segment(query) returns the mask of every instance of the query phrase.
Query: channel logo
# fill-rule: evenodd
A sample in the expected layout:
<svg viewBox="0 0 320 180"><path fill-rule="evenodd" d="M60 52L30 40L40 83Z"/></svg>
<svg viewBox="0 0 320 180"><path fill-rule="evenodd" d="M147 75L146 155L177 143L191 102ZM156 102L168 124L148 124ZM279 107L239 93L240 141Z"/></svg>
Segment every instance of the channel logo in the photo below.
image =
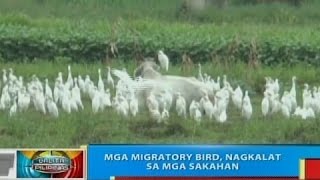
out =
<svg viewBox="0 0 320 180"><path fill-rule="evenodd" d="M70 170L71 168L71 161L69 158L60 156L46 156L44 157L39 157L33 160L32 161L32 169L34 169L36 171L49 174L53 174L66 172Z"/></svg>
<svg viewBox="0 0 320 180"><path fill-rule="evenodd" d="M84 178L84 151L82 150L71 151L59 150L47 150L45 151L17 151L17 178L65 178L63 179L70 178Z"/></svg>

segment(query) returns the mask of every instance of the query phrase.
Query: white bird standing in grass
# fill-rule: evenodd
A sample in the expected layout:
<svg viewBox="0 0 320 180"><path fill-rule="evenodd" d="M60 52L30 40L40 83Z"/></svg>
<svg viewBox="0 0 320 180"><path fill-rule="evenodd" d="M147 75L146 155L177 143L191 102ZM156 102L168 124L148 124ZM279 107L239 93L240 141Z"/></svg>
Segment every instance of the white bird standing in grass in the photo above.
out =
<svg viewBox="0 0 320 180"><path fill-rule="evenodd" d="M313 89L312 108L316 114L319 114L320 112L320 98L319 94L320 95L318 91L317 87L314 87Z"/></svg>
<svg viewBox="0 0 320 180"><path fill-rule="evenodd" d="M33 77L33 81L38 90L43 93L44 91L43 85L42 84L36 75L33 75L32 79Z"/></svg>
<svg viewBox="0 0 320 180"><path fill-rule="evenodd" d="M286 118L290 118L290 113L289 109L287 105L283 103L281 103L281 111L284 117L285 115Z"/></svg>
<svg viewBox="0 0 320 180"><path fill-rule="evenodd" d="M306 117L311 118L315 119L313 118L315 118L315 113L312 108L308 108L305 113L306 115Z"/></svg>
<svg viewBox="0 0 320 180"><path fill-rule="evenodd" d="M70 114L71 112L71 104L70 100L71 98L70 93L68 89L68 87L64 87L63 93L62 96L61 105L62 103L62 108L66 113Z"/></svg>
<svg viewBox="0 0 320 180"><path fill-rule="evenodd" d="M2 69L3 74L2 79L4 85L7 81L6 70L4 69Z"/></svg>
<svg viewBox="0 0 320 180"><path fill-rule="evenodd" d="M163 54L165 53L161 50L159 50L158 53L158 58L161 68L165 70L166 71L168 71L169 67L169 59L166 54Z"/></svg>
<svg viewBox="0 0 320 180"><path fill-rule="evenodd" d="M176 110L178 115L179 116L186 118L187 117L186 110L186 102L184 98L179 91L177 94L176 106Z"/></svg>
<svg viewBox="0 0 320 180"><path fill-rule="evenodd" d="M9 108L11 104L11 100L10 95L8 91L8 86L5 86L2 91L1 100L0 98L1 107L0 107L1 109L5 109Z"/></svg>
<svg viewBox="0 0 320 180"><path fill-rule="evenodd" d="M110 88L110 85L113 89L114 87L114 81L111 75L111 69L108 65L107 70L108 68L107 79L107 83Z"/></svg>
<svg viewBox="0 0 320 180"><path fill-rule="evenodd" d="M159 103L156 98L152 91L149 95L146 100L146 105L147 105L150 117L150 118L158 123L161 123L162 121L162 115L159 110Z"/></svg>
<svg viewBox="0 0 320 180"><path fill-rule="evenodd" d="M270 92L274 93L273 83L271 78L269 77L265 77L265 81L266 81L265 85L265 89L266 91L270 91Z"/></svg>
<svg viewBox="0 0 320 180"><path fill-rule="evenodd" d="M194 117L193 117L196 122L200 123L201 121L202 115L199 108L199 104L197 105L198 107L195 111Z"/></svg>
<svg viewBox="0 0 320 180"><path fill-rule="evenodd" d="M91 100L93 97L92 98L93 95L91 91L93 90L94 84L91 80L89 75L86 75L85 80L85 93L89 95Z"/></svg>
<svg viewBox="0 0 320 180"><path fill-rule="evenodd" d="M312 95L309 89L309 85L307 84L303 85L306 87L304 88L302 97L303 105L302 107L306 109L309 109L307 108L312 107Z"/></svg>
<svg viewBox="0 0 320 180"><path fill-rule="evenodd" d="M59 72L58 77L57 76L56 80L54 84L53 93L53 98L56 104L57 103L59 102L59 95L60 87L58 87L62 84L63 84L62 74L63 73Z"/></svg>
<svg viewBox="0 0 320 180"><path fill-rule="evenodd" d="M98 88L91 82L88 87L88 94L91 100L93 99L95 94L95 90L98 90Z"/></svg>
<svg viewBox="0 0 320 180"><path fill-rule="evenodd" d="M159 112L159 103L156 98L154 94L153 93L152 91L149 96L148 95L146 102L147 100L147 106L149 110L158 110Z"/></svg>
<svg viewBox="0 0 320 180"><path fill-rule="evenodd" d="M104 91L101 95L101 99L102 109L103 109L107 107L111 107L112 104L111 103L110 96L111 98L110 91L109 89L106 89L105 92Z"/></svg>
<svg viewBox="0 0 320 180"><path fill-rule="evenodd" d="M64 80L63 82L62 72L59 72L58 75L59 76L55 79L63 84Z"/></svg>
<svg viewBox="0 0 320 180"><path fill-rule="evenodd" d="M313 110L311 109L313 108L302 108L298 106L295 111L294 114L295 116L299 116L304 120L310 118L315 118L315 114Z"/></svg>
<svg viewBox="0 0 320 180"><path fill-rule="evenodd" d="M101 75L101 70L99 67L98 72L98 89L100 92L104 92L105 90L104 89L104 85Z"/></svg>
<svg viewBox="0 0 320 180"><path fill-rule="evenodd" d="M95 87L94 94L94 95L92 99L92 110L94 114L100 112L98 111L102 110L101 101L101 92L99 92Z"/></svg>
<svg viewBox="0 0 320 180"><path fill-rule="evenodd" d="M62 89L62 82L60 78L57 78L55 84L53 91L53 95L55 103L57 103L61 102L62 98L61 100L62 97L60 96L61 92L60 92Z"/></svg>
<svg viewBox="0 0 320 180"><path fill-rule="evenodd" d="M283 106L282 111L284 115L284 112L285 112L285 115L286 116L287 116L286 114L288 113L286 112L285 111L287 111L284 109L288 109L289 113L289 115L292 109L292 102L291 98L292 98L290 93L288 91L284 91L283 95L281 99L282 107L283 105L287 107L288 108L284 108Z"/></svg>
<svg viewBox="0 0 320 180"><path fill-rule="evenodd" d="M206 116L210 119L212 119L214 112L215 114L214 110L214 107L209 98L207 94L206 93L203 97L203 108Z"/></svg>
<svg viewBox="0 0 320 180"><path fill-rule="evenodd" d="M292 109L289 111L294 112L296 107L297 107L296 92L296 76L293 76L292 79L292 86L290 92L291 98L291 102L292 106L291 104Z"/></svg>
<svg viewBox="0 0 320 180"><path fill-rule="evenodd" d="M165 101L163 96L160 98L164 99L162 101L164 102L163 109L161 115L161 119L165 121L167 121L169 118L170 117L169 112L167 108L168 108L166 101Z"/></svg>
<svg viewBox="0 0 320 180"><path fill-rule="evenodd" d="M271 104L270 102L271 108L271 114L273 114L277 113L281 111L281 103L279 99L279 94L272 94L270 99L272 100L270 100Z"/></svg>
<svg viewBox="0 0 320 180"><path fill-rule="evenodd" d="M226 87L231 86L229 82L227 80L227 75L223 75L223 87Z"/></svg>
<svg viewBox="0 0 320 180"><path fill-rule="evenodd" d="M270 112L270 102L269 104L270 100L270 96L268 92L266 90L264 93L264 97L261 103L261 106L262 114L264 117L268 116L268 115Z"/></svg>
<svg viewBox="0 0 320 180"><path fill-rule="evenodd" d="M46 105L48 112L48 114L52 115L53 117L58 118L59 114L59 112L56 104L53 100L52 97L46 96Z"/></svg>
<svg viewBox="0 0 320 180"><path fill-rule="evenodd" d="M129 100L129 107L131 115L134 117L136 116L139 110L138 105L138 100L135 95L136 94L132 94Z"/></svg>
<svg viewBox="0 0 320 180"><path fill-rule="evenodd" d="M169 112L168 110L164 108L161 114L161 120L167 121L169 118L170 117Z"/></svg>
<svg viewBox="0 0 320 180"><path fill-rule="evenodd" d="M71 89L73 86L73 80L72 76L71 67L72 66L68 65L68 78L67 76L68 89Z"/></svg>
<svg viewBox="0 0 320 180"><path fill-rule="evenodd" d="M217 116L218 117L223 110L227 110L229 98L228 95L230 94L228 94L229 92L224 88L222 89L216 93L215 98L216 98L216 102L215 104L217 108L216 112Z"/></svg>
<svg viewBox="0 0 320 180"><path fill-rule="evenodd" d="M301 107L299 106L298 105L293 114L295 116L301 116L303 112Z"/></svg>
<svg viewBox="0 0 320 180"><path fill-rule="evenodd" d="M242 116L246 118L248 120L250 119L252 115L252 110L253 112L252 108L251 101L248 95L248 91L245 91L245 95L243 99L242 112Z"/></svg>
<svg viewBox="0 0 320 180"><path fill-rule="evenodd" d="M117 113L123 117L127 118L129 114L129 104L127 100L122 96L119 96L119 103L117 108L116 109Z"/></svg>
<svg viewBox="0 0 320 180"><path fill-rule="evenodd" d="M279 84L278 79L276 78L273 84L274 93L277 94L279 94L280 87Z"/></svg>
<svg viewBox="0 0 320 180"><path fill-rule="evenodd" d="M16 115L17 111L17 97L14 97L13 104L10 108L9 115L11 117L15 115Z"/></svg>
<svg viewBox="0 0 320 180"><path fill-rule="evenodd" d="M202 82L204 82L204 79L202 75L202 70L201 65L202 64L198 63L198 80Z"/></svg>
<svg viewBox="0 0 320 180"><path fill-rule="evenodd" d="M78 84L80 89L82 93L83 93L87 92L85 90L85 84L84 80L83 80L81 75L78 75Z"/></svg>
<svg viewBox="0 0 320 180"><path fill-rule="evenodd" d="M71 99L76 103L77 107L77 109L80 108L83 110L84 108L81 98L81 92L77 82L78 82L76 76L74 79L74 86L71 91Z"/></svg>
<svg viewBox="0 0 320 180"><path fill-rule="evenodd" d="M149 109L149 113L152 120L154 120L158 123L161 123L162 117L161 116L161 112L160 114L159 109ZM147 104L149 103L148 101Z"/></svg>
<svg viewBox="0 0 320 180"><path fill-rule="evenodd" d="M16 81L17 79L17 78L13 73L13 69L11 68L9 68L9 75L8 79L12 82Z"/></svg>
<svg viewBox="0 0 320 180"><path fill-rule="evenodd" d="M77 112L79 110L76 99L73 95L72 97L72 93L68 93L71 95L69 97L71 98L69 99L70 103L71 111L73 111Z"/></svg>
<svg viewBox="0 0 320 180"><path fill-rule="evenodd" d="M221 89L220 80L220 76L218 76L216 82L213 80L212 82L212 86L213 92L216 92L220 90Z"/></svg>
<svg viewBox="0 0 320 180"><path fill-rule="evenodd" d="M236 108L240 110L242 105L243 92L242 91L239 85L232 93L231 100L232 98L232 101L236 107Z"/></svg>
<svg viewBox="0 0 320 180"><path fill-rule="evenodd" d="M11 117L17 114L17 103L16 98L14 98L12 106L10 107L9 116Z"/></svg>
<svg viewBox="0 0 320 180"><path fill-rule="evenodd" d="M192 100L191 104L190 102L189 111L190 117L194 117L195 113L196 108L197 110L197 105L195 104L197 104L195 100ZM199 106L200 108L200 105L198 102Z"/></svg>
<svg viewBox="0 0 320 180"><path fill-rule="evenodd" d="M30 94L26 92L26 88L24 87L22 87L18 93L18 109L21 111L26 111L28 108L30 104L31 99L30 98Z"/></svg>
<svg viewBox="0 0 320 180"><path fill-rule="evenodd" d="M36 110L40 111L41 113L46 114L45 102L45 98L44 97L43 92L42 92L38 90L35 93L34 104L36 108Z"/></svg>
<svg viewBox="0 0 320 180"><path fill-rule="evenodd" d="M200 106L199 102L197 102L193 100L191 104L190 105L189 111L190 115L190 117L191 117L198 123L202 122L201 121L201 119L202 115L200 110Z"/></svg>
<svg viewBox="0 0 320 180"><path fill-rule="evenodd" d="M49 85L47 77L45 80L45 96L47 96L51 98L52 100L53 98L53 96L52 91Z"/></svg>
<svg viewBox="0 0 320 180"><path fill-rule="evenodd" d="M18 88L22 88L24 86L23 81L23 77L21 76L20 75L17 82L16 80L16 86L17 84Z"/></svg>
<svg viewBox="0 0 320 180"><path fill-rule="evenodd" d="M165 102L165 106L168 111L170 111L172 105L173 99L173 97L171 93L168 89L164 89L166 90L162 91L163 94L162 95Z"/></svg>
<svg viewBox="0 0 320 180"><path fill-rule="evenodd" d="M222 123L226 122L227 118L227 115L226 110L223 110L220 114L218 120L221 124Z"/></svg>

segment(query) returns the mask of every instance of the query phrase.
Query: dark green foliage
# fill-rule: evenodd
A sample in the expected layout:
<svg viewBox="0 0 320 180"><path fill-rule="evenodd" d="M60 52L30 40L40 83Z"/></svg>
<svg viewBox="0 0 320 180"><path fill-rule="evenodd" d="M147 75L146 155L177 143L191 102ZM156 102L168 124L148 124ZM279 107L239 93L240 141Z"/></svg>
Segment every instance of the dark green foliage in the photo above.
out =
<svg viewBox="0 0 320 180"><path fill-rule="evenodd" d="M188 52L193 60L202 62L220 59L220 60L233 62L237 60L247 62L251 59L250 54L252 50L250 33L253 33L254 29L246 28L251 31L238 37L237 33L233 30L224 31L224 27L217 27L213 25L205 25L197 27L185 24L159 24L152 22L141 21L129 24L125 24L117 29L117 33L113 34L106 27L95 30L87 25L81 26L63 24L56 27L43 27L39 25L26 26L18 25L6 25L4 24L0 26L0 49L1 59L8 61L18 60L33 61L36 59L49 59L53 60L57 57L69 57L73 62L78 62L85 59L88 62L92 62L104 60L111 41L116 41L120 59L132 59L137 51L135 43L139 44L140 52L145 56L154 56L158 49L163 49L170 58L172 63L180 63L183 52ZM303 62L314 65L319 65L320 60L319 33L314 32L314 28L302 28L286 33L286 29L274 33L272 28L263 31L263 27L259 27L259 32L255 46L258 58L263 64L270 65L282 64L293 65L299 62ZM131 29L135 29L136 33L133 33ZM309 34L305 35L309 30Z"/></svg>

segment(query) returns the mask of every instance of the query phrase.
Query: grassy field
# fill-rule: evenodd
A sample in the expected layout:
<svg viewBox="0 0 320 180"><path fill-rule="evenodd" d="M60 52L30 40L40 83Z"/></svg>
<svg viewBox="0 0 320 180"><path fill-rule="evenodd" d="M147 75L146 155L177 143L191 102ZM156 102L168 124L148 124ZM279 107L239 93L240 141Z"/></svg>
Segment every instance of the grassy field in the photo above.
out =
<svg viewBox="0 0 320 180"><path fill-rule="evenodd" d="M320 4L318 0L308 0L300 7L296 7L283 3L278 3L251 5L249 0L229 0L229 5L225 8L219 8L215 5L208 5L205 10L201 12L181 12L181 7L183 0L136 0L132 1L120 0L57 0L53 1L47 0L1 0L0 14L25 14L35 18L65 18L75 20L85 19L87 21L95 21L99 20L108 21L114 21L120 17L124 19L132 20L139 19L155 19L163 21L172 21L207 22L220 24L227 23L257 23L280 24L311 24L318 23L320 15L318 11Z"/></svg>
<svg viewBox="0 0 320 180"><path fill-rule="evenodd" d="M129 120L119 118L112 109L96 114L92 113L89 97L82 97L86 108L79 113L66 114L60 109L60 117L55 119L37 112L32 108L26 112L18 113L16 117L8 118L8 111L0 111L0 148L49 147L62 148L77 147L83 144L94 143L181 143L185 144L248 143L320 143L319 127L320 128L319 118L311 120L303 120L295 118L285 119L279 114L267 119L262 118L260 105L265 82L263 77L268 76L280 79L281 92L291 89L291 76L297 76L297 91L300 105L303 84L308 83L312 86L320 86L320 73L319 64L320 53L319 38L320 3L316 0L307 0L300 8L281 3L253 5L241 4L242 0L231 0L229 6L225 8L210 6L200 13L189 12L181 15L181 0L67 0L0 0L0 68L13 68L16 75L22 75L27 82L34 73L43 81L47 77L52 84L59 71L63 72L66 79L67 65L71 63L73 75L89 75L97 82L97 70L100 66L105 72L105 65L99 63L105 58L106 44L116 37L118 44L120 58L113 61L112 67L119 68L126 67L131 74L135 67L133 62L136 38L144 56L152 56L159 48L164 48L175 65L170 68L168 74L189 76L197 74L197 68L188 73L182 73L179 63L183 52L187 51L195 63L207 61L203 66L203 71L215 78L226 74L233 88L238 85L249 91L254 113L250 121L244 121L231 102L227 111L228 119L224 125L204 118L199 127L191 120L181 120L173 110L168 125L153 123L144 110L138 116ZM256 40L258 45L257 56L262 65L257 69L249 69L246 63L252 49L250 46L251 40ZM212 61L210 54L213 50L221 54L220 61ZM233 45L235 37L239 38L239 44ZM114 38L112 32L113 27L117 33Z"/></svg>
<svg viewBox="0 0 320 180"><path fill-rule="evenodd" d="M298 78L298 85L297 90L299 98L301 97L303 83L308 83L316 86L320 85L318 78L319 72L317 68L301 65L288 69L281 67L272 68L268 67L262 67L258 70L248 69L245 64L235 64L229 67L218 64L205 64L202 70L213 77L227 73L230 82L233 86L240 85L244 89L249 90L254 112L253 117L250 121L244 121L231 102L228 109L228 119L226 123L222 124L204 118L200 126L195 126L194 121L178 118L173 109L168 125L158 124L150 120L146 111L141 111L137 117L129 120L121 119L112 109L93 115L91 109L91 103L88 97L82 97L86 108L82 111L68 115L60 109L60 117L55 119L37 112L32 108L26 112L20 113L15 117L9 119L7 111L0 111L0 147L12 148L41 147L53 147L57 148L76 147L82 144L95 143L167 143L197 144L206 143L212 144L221 143L317 143L320 139L318 131L320 127L319 119L312 120L290 119L284 119L280 114L268 119L262 118L260 107L264 83L264 76L278 77L280 81L281 91L291 89L291 76L295 74ZM43 62L36 64L0 64L0 67L7 68L12 67L17 75L22 75L27 82L34 73L43 81L47 77L51 83L59 71L63 72L66 79L67 63L56 64ZM97 83L97 69L105 67L100 64L72 64L72 71L74 76L79 74L84 75L89 74ZM118 68L126 67L130 73L134 70L134 64L119 62L111 66ZM167 74L185 75L178 66L173 66ZM198 70L194 69L189 75L196 75ZM301 98L298 103L301 104Z"/></svg>

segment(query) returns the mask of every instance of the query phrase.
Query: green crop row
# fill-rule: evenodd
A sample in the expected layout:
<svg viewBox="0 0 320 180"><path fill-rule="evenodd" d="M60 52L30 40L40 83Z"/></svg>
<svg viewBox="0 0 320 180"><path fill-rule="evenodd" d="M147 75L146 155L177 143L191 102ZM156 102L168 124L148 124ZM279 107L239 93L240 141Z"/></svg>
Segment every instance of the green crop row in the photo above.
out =
<svg viewBox="0 0 320 180"><path fill-rule="evenodd" d="M73 20L86 19L87 21L108 20L114 20L121 17L127 20L144 19L147 17L160 20L169 21L181 21L204 22L227 23L248 22L274 24L315 24L319 23L320 14L319 11L320 4L318 0L240 0L206 0L207 4L203 11L192 11L183 4L184 0L95 0L31 0L1 0L0 7L0 14L5 15L18 12L26 14L34 18L52 17L59 18L67 18ZM304 1L299 7L288 5L298 1Z"/></svg>
<svg viewBox="0 0 320 180"><path fill-rule="evenodd" d="M145 56L155 56L158 49L163 49L170 58L173 63L178 63L182 61L181 57L183 53L187 53L195 61L223 60L234 61L247 61L258 59L264 64L270 65L277 64L294 64L300 62L305 62L314 65L320 65L320 32L318 26L302 27L296 27L264 25L257 26L248 24L244 25L222 25L206 24L202 25L198 24L167 23L155 21L137 21L129 22L121 21L111 24L102 24L71 23L61 22L56 26L46 26L46 22L20 25L21 24L2 23L0 26L0 60L5 61L21 60L28 61L32 61L38 58L43 59L50 59L54 60L57 57L68 57L76 62L84 60L89 62L99 61L105 59L107 52L112 58L110 43L115 43L119 53L117 58L128 59L133 59L138 54Z"/></svg>

